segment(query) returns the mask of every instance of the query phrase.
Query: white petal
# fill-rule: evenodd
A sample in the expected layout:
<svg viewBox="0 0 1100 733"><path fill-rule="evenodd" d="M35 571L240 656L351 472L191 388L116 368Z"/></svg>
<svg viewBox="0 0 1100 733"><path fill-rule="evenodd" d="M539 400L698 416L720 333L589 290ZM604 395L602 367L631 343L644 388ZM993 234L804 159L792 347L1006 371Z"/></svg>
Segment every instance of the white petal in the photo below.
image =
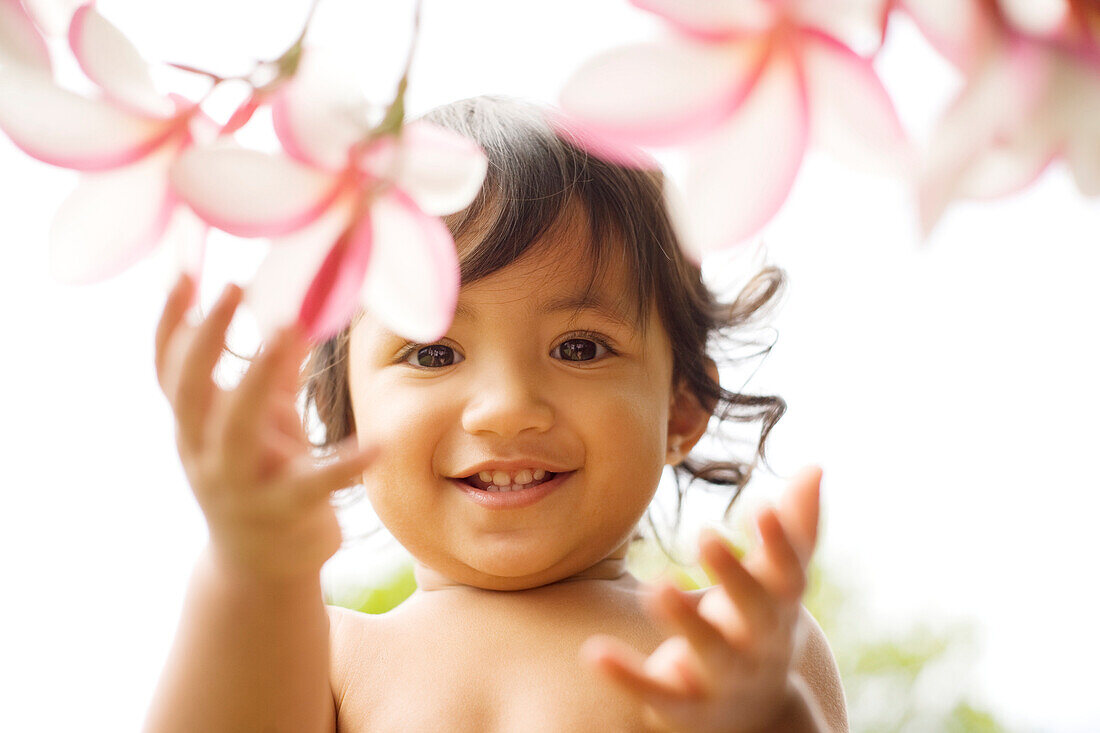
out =
<svg viewBox="0 0 1100 733"><path fill-rule="evenodd" d="M48 77L52 75L52 66L47 45L32 20L18 0L0 0L0 66L16 65L37 71Z"/></svg>
<svg viewBox="0 0 1100 733"><path fill-rule="evenodd" d="M678 229L688 253L698 260L707 252L733 245L752 235L776 213L791 189L806 148L808 136L808 112L805 91L797 68L791 59L777 54L770 62L765 74L744 105L729 123L690 150L684 200L675 215Z"/></svg>
<svg viewBox="0 0 1100 733"><path fill-rule="evenodd" d="M741 103L758 76L764 57L765 45L753 40L720 44L707 44L671 39L627 46L609 51L592 58L567 81L560 95L560 106L571 118L591 129L594 134L636 145L667 145L677 143L711 130L728 118Z"/></svg>
<svg viewBox="0 0 1100 733"><path fill-rule="evenodd" d="M366 104L361 89L346 71L348 67L323 48L308 47L304 50L296 75L272 99L272 120L275 131L286 152L297 160L332 171L343 169L348 164L348 149L367 133Z"/></svg>
<svg viewBox="0 0 1100 733"><path fill-rule="evenodd" d="M715 40L726 39L732 35L746 33L757 33L768 29L777 21L778 13L775 4L764 0L710 0L704 3L697 0L630 0L638 8L657 14L681 32L701 40Z"/></svg>
<svg viewBox="0 0 1100 733"><path fill-rule="evenodd" d="M996 30L986 17L978 2L971 0L899 0L899 4L905 9L932 45L955 65L964 70L971 70L981 63L992 37L997 35Z"/></svg>
<svg viewBox="0 0 1100 733"><path fill-rule="evenodd" d="M999 5L1008 19L1018 30L1035 35L1051 35L1057 32L1067 20L1070 12L1069 2L1065 0L999 0Z"/></svg>
<svg viewBox="0 0 1100 733"><path fill-rule="evenodd" d="M1032 121L1032 113L1043 99L1050 77L1050 62L1030 45L1021 43L990 57L974 76L944 114L933 133L923 164L920 180L919 202L922 232L927 236L952 199L961 195L960 188L969 168L982 158L998 141L1012 139L1022 126Z"/></svg>
<svg viewBox="0 0 1100 733"><path fill-rule="evenodd" d="M488 163L485 154L474 141L440 126L424 121L415 121L405 126L398 140L389 137L378 141L364 156L364 165L378 178L392 181L415 201L419 208L428 215L437 216L459 211L469 205L477 195L484 181Z"/></svg>
<svg viewBox="0 0 1100 733"><path fill-rule="evenodd" d="M154 120L131 114L108 103L88 99L54 85L38 73L28 73L16 67L0 68L0 126L18 147L32 157L57 166L89 171L110 169L134 162L165 142L171 135L182 134L175 121Z"/></svg>
<svg viewBox="0 0 1100 733"><path fill-rule="evenodd" d="M101 87L109 98L133 112L159 118L167 118L174 114L175 106L169 99L158 92L149 73L147 65L131 42L89 3L74 12L69 32L69 43L73 53L87 77Z"/></svg>
<svg viewBox="0 0 1100 733"><path fill-rule="evenodd" d="M168 169L177 149L167 147L131 165L103 173L92 173L81 176L78 186L62 204L55 216L50 233L50 269L54 279L66 283L89 283L103 280L118 274L144 257L157 246L168 224L174 205L167 181Z"/></svg>
<svg viewBox="0 0 1100 733"><path fill-rule="evenodd" d="M1055 157L1056 149L1054 138L1031 123L1018 130L1012 139L998 141L975 157L961 174L956 185L957 196L969 198L992 198L1007 195L1018 191L1035 181Z"/></svg>
<svg viewBox="0 0 1100 733"><path fill-rule="evenodd" d="M889 4L888 0L792 0L789 11L796 17L801 25L809 26L861 49L875 50L880 45Z"/></svg>
<svg viewBox="0 0 1100 733"><path fill-rule="evenodd" d="M371 214L374 231L373 249L364 291L364 305L389 330L411 340L429 342L440 338L450 328L459 288L459 265L452 237L442 222L419 211L413 202L398 191L391 190L372 203Z"/></svg>
<svg viewBox="0 0 1100 733"><path fill-rule="evenodd" d="M209 146L188 148L175 163L171 172L171 181L177 193L202 218L214 226L235 235L245 237L282 235L307 225L318 217L332 202L341 188L340 180L328 173L305 166L285 156L246 149L224 138Z"/></svg>
<svg viewBox="0 0 1100 733"><path fill-rule="evenodd" d="M296 321L306 292L329 251L350 222L353 196L345 195L310 225L286 236L273 239L268 253L245 289L244 302L256 319L260 332L266 342L277 329Z"/></svg>
<svg viewBox="0 0 1100 733"><path fill-rule="evenodd" d="M90 0L23 0L24 5L37 24L49 38L61 38L67 33L70 26L70 22L75 10L82 5L86 4Z"/></svg>
<svg viewBox="0 0 1100 733"><path fill-rule="evenodd" d="M913 151L890 98L869 61L857 55L840 43L823 34L804 33L802 47L804 69L811 112L811 122L815 139L847 162L863 169L887 174L909 176L914 162Z"/></svg>

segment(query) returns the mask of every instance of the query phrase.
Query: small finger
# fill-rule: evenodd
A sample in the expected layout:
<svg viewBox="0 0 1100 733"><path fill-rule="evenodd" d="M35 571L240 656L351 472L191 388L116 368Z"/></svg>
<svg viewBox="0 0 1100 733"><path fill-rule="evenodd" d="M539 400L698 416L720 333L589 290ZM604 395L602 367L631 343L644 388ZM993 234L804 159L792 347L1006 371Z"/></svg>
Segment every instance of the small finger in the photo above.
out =
<svg viewBox="0 0 1100 733"><path fill-rule="evenodd" d="M168 348L168 344L179 325L183 321L194 290L194 284L189 275L185 271L180 275L167 298L156 328L155 337L155 367L158 375L163 375Z"/></svg>
<svg viewBox="0 0 1100 733"><path fill-rule="evenodd" d="M800 471L792 481L790 486L781 499L779 510L781 520L804 565L808 566L810 558L816 546L819 525L820 505L820 490L823 471L819 466L808 466Z"/></svg>
<svg viewBox="0 0 1100 733"><path fill-rule="evenodd" d="M746 626L748 635L752 636L754 631L770 629L776 620L774 602L768 590L732 552L721 537L712 531L706 530L701 541L701 557L705 566L722 587L743 618Z"/></svg>
<svg viewBox="0 0 1100 733"><path fill-rule="evenodd" d="M297 468L293 471L289 481L291 489L303 503L311 503L321 500L327 500L332 492L352 486L361 479L362 474L379 453L381 448L377 443L360 448L356 442L356 436L350 436L337 445L335 460L319 467L311 456L305 456Z"/></svg>
<svg viewBox="0 0 1100 733"><path fill-rule="evenodd" d="M673 627L673 633L681 634L689 643L699 660L714 677L724 673L732 659L738 652L727 637L712 623L700 615L697 603L692 602L683 592L671 585L666 584L659 587L654 593L653 602L669 624Z"/></svg>
<svg viewBox="0 0 1100 733"><path fill-rule="evenodd" d="M231 282L225 287L204 321L197 328L186 352L176 391L175 409L182 437L192 445L201 445L211 397L216 387L213 380L213 372L223 352L226 334L240 300L242 290Z"/></svg>
<svg viewBox="0 0 1100 733"><path fill-rule="evenodd" d="M229 395L223 417L221 441L225 450L234 454L235 461L242 465L249 465L254 460L257 443L256 437L259 423L266 416L266 410L260 408L268 403L273 384L277 379L281 368L285 368L288 357L296 351L294 340L299 338L294 327L287 327L277 332L256 357L236 388Z"/></svg>
<svg viewBox="0 0 1100 733"><path fill-rule="evenodd" d="M759 566L758 576L761 582L775 597L789 601L797 601L801 596L806 584L806 571L798 554L774 509L767 507L756 516L756 525L762 540L761 545L762 561Z"/></svg>
<svg viewBox="0 0 1100 733"><path fill-rule="evenodd" d="M659 706L665 706L681 702L690 696L687 693L667 682L656 679L648 674L644 668L646 657L620 640L606 635L599 635L588 638L582 645L580 651L581 658L585 663L601 672L623 689L644 703Z"/></svg>

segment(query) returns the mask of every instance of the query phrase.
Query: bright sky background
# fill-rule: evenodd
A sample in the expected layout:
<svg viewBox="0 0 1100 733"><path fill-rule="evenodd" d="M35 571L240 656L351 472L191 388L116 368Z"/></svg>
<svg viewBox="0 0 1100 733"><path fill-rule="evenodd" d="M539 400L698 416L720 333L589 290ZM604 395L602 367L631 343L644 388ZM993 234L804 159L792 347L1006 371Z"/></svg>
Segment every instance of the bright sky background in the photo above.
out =
<svg viewBox="0 0 1100 733"><path fill-rule="evenodd" d="M1013 725L1048 731L1100 730L1095 667L1100 648L1096 626L1099 483L1095 467L1100 397L1096 318L1100 311L1100 203L1082 199L1059 164L1021 196L953 208L929 242L918 243L911 197L898 183L852 173L825 157L811 153L785 209L762 236L770 259L790 273L790 293L775 322L780 339L746 391L781 394L790 407L771 438L772 466L785 477L809 462L824 466L824 529L819 553L823 563L852 582L868 605L868 631L905 629L916 621L977 623L977 661L972 678L952 680ZM4 341L6 499L0 517L0 550L6 589L0 633L5 717L15 715L18 730L137 730L174 632L190 568L205 539L205 527L175 454L171 412L156 386L152 362L154 328L163 301L170 258L153 258L112 281L84 288L59 287L47 275L47 237L52 214L76 182L76 174L32 161L0 135L0 205L5 261L0 270L0 303L7 314ZM551 102L570 70L595 51L653 33L657 24L619 1L564 0L548 3L428 1L410 97L412 112L476 93L502 93ZM253 58L275 57L297 33L308 2L100 0L99 9L133 39L148 59L183 62L224 73L245 71ZM323 0L311 39L342 48L356 63L376 101L388 95L405 52L410 4ZM898 25L878 65L908 127L921 138L958 81L906 23ZM245 281L265 244L216 236L206 303L229 277ZM784 483L762 479L745 493L747 504L773 497ZM271 141L263 118L243 140L261 146ZM736 276L719 262L708 264L709 277Z"/></svg>

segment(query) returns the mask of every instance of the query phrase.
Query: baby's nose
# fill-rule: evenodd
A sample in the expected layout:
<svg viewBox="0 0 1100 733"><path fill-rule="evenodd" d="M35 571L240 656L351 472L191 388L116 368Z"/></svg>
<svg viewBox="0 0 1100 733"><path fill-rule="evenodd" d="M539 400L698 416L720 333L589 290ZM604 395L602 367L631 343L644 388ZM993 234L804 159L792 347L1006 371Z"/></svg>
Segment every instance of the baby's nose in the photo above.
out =
<svg viewBox="0 0 1100 733"><path fill-rule="evenodd" d="M544 432L550 429L554 420L554 411L542 391L538 376L515 365L500 365L483 379L465 407L462 418L463 429L470 434L493 433L505 438L512 438L526 430Z"/></svg>

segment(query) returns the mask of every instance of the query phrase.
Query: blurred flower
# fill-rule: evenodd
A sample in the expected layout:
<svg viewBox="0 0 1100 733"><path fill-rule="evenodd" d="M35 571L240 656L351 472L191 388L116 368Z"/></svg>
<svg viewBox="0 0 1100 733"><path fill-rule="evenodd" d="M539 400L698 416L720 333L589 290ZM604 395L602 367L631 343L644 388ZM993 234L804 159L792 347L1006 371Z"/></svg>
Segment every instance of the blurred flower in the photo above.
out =
<svg viewBox="0 0 1100 733"><path fill-rule="evenodd" d="M719 0L702 4L692 0L632 0L636 6L662 16L677 32L677 37L615 49L593 58L575 73L561 92L561 104L580 143L599 156L626 163L639 160L631 146L660 146L690 142L684 195L669 204L686 249L693 256L734 244L753 234L776 213L791 189L811 135L844 158L866 168L904 175L912 164L910 147L891 101L868 59L856 53L837 36L862 31L881 40L888 0Z"/></svg>
<svg viewBox="0 0 1100 733"><path fill-rule="evenodd" d="M279 326L297 320L315 340L327 338L346 325L360 305L368 308L389 330L415 340L434 340L449 328L459 288L458 261L451 233L438 217L464 208L478 195L488 163L480 148L469 139L423 121L401 126L401 113L370 129L358 113L363 105L316 51L307 48L296 76L272 95L273 126L287 154L271 154L244 149L227 140L185 151L170 172L174 188L202 219L233 235L274 237L270 251L246 290L246 299L266 336ZM401 105L400 92L391 109Z"/></svg>
<svg viewBox="0 0 1100 733"><path fill-rule="evenodd" d="M52 77L52 65L47 45L44 39L22 3L17 0L0 0L0 68L13 67L30 72L39 72L48 77Z"/></svg>
<svg viewBox="0 0 1100 733"><path fill-rule="evenodd" d="M932 136L920 177L919 194L922 232L929 234L951 201L960 198L987 198L1010 194L1032 183L1057 157L1064 157L1080 191L1089 196L1100 195L1100 7L1072 0L905 0L904 6L931 42L967 75L963 88L944 114Z"/></svg>
<svg viewBox="0 0 1100 733"><path fill-rule="evenodd" d="M37 59L33 65L8 63L0 71L0 128L27 154L52 165L84 171L76 188L59 207L50 232L50 266L52 275L61 282L86 283L107 279L125 270L155 248L175 216L188 217L168 185L168 169L174 159L200 136L213 134L213 122L200 114L198 106L176 95L165 97L156 92L146 65L132 44L89 3L74 11L67 38L80 67L104 94L101 99L90 99L55 85L42 58L45 46L25 15L12 0L1 0L6 55Z"/></svg>

